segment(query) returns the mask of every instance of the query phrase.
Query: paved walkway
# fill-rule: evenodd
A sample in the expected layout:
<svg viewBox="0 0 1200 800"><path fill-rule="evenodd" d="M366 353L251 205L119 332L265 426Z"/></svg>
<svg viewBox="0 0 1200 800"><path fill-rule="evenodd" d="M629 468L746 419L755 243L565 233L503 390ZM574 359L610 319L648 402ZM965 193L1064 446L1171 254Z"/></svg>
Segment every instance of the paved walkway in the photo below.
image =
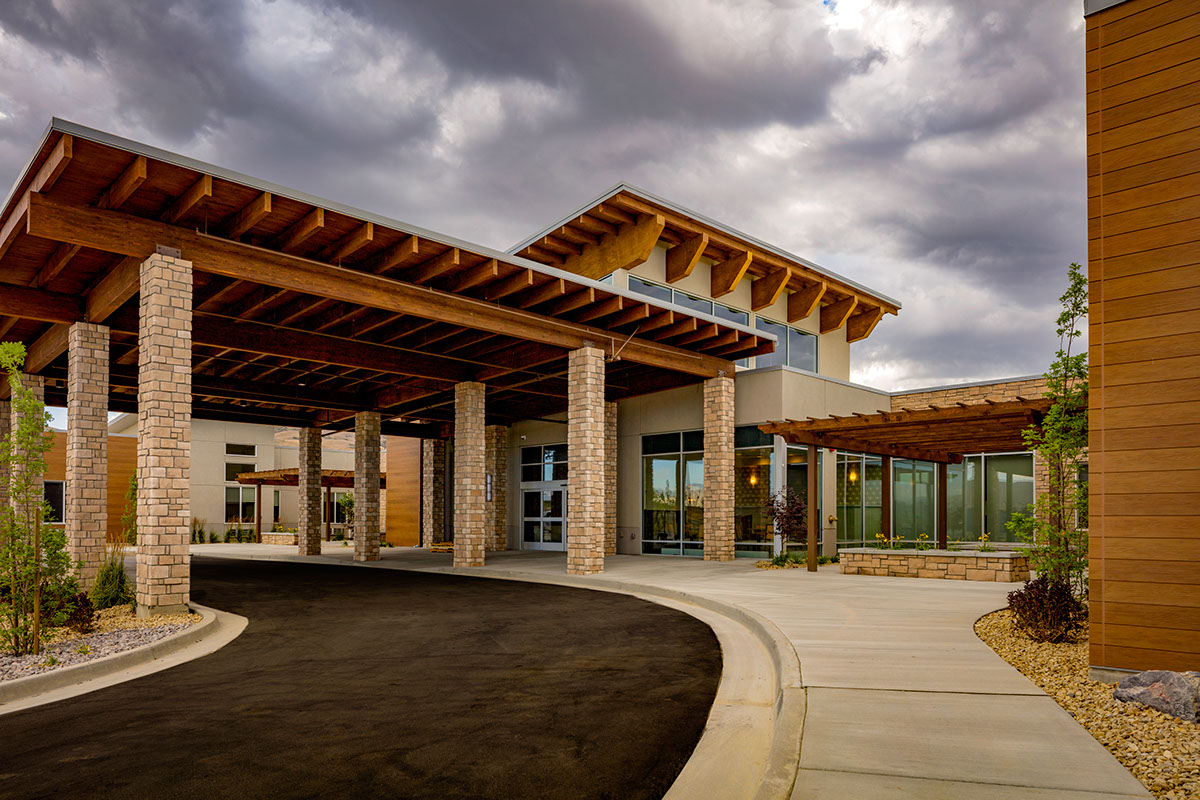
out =
<svg viewBox="0 0 1200 800"><path fill-rule="evenodd" d="M626 596L546 585L321 564L281 563L194 557L192 594L199 601L249 618L243 634L213 654L148 676L63 701L0 716L0 797L257 798L303 797L506 798L660 798L686 764L705 727L722 669L718 641L709 627L685 613Z"/></svg>
<svg viewBox="0 0 1200 800"><path fill-rule="evenodd" d="M1149 796L1139 782L1049 697L995 654L973 634L973 622L983 614L1002 607L1013 585L841 575L834 565L812 575L803 570L757 571L749 562L717 563L660 557L610 556L603 578L676 590L739 605L772 620L795 645L807 694L807 711L794 798L1006 798L1079 800ZM506 552L487 554L491 568L546 577L566 574L562 554ZM451 557L406 548L384 549L380 566L409 569L448 567ZM295 549L249 545L205 545L192 551L221 550L240 555L291 555ZM351 549L327 544L324 558L350 560Z"/></svg>

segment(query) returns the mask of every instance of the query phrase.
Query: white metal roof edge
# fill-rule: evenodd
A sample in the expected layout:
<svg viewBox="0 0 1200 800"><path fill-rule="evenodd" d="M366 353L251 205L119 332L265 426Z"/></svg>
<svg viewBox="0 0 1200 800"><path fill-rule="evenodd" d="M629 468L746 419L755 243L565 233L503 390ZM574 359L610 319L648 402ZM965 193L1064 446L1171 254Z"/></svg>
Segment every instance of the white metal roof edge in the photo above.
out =
<svg viewBox="0 0 1200 800"><path fill-rule="evenodd" d="M62 119L54 116L43 134L40 145L10 190L1 209L7 210L50 134L56 131L216 177L231 182L390 228L451 247L462 249L555 278L559 278L652 306L659 309L679 312L702 321L715 324L774 341L776 337L751 327L671 304L658 303L638 294L528 259L415 226L371 212L240 173L205 162ZM620 338L623 334L613 333L612 338Z"/></svg>
<svg viewBox="0 0 1200 800"><path fill-rule="evenodd" d="M741 239L781 258L796 262L825 276L901 308L901 302L809 260L784 250L685 207L679 205L638 187L622 182L562 219L510 248L510 253L517 252L599 204L624 191L688 217L733 237Z"/></svg>

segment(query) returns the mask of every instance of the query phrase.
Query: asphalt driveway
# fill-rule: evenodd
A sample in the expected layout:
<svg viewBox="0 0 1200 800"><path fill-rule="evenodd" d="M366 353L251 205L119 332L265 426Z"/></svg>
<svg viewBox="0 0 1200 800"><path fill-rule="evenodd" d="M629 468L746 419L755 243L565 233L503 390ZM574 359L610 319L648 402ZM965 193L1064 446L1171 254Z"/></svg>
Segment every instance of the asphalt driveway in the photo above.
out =
<svg viewBox="0 0 1200 800"><path fill-rule="evenodd" d="M144 678L50 705L0 717L0 797L233 797L645 798L662 796L686 762L701 733L719 681L721 662L718 642L708 626L680 612L629 597L563 587L400 571L193 557L193 599L251 620L241 637L210 656Z"/></svg>

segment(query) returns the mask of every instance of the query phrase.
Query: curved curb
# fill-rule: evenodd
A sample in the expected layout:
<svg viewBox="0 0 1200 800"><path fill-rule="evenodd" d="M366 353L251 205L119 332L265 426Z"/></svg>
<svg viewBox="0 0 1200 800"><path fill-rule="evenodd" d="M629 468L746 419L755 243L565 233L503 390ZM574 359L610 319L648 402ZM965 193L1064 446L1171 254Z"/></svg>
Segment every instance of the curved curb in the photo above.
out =
<svg viewBox="0 0 1200 800"><path fill-rule="evenodd" d="M773 705L771 742L762 773L754 792L745 796L760 800L786 800L791 796L799 771L799 758L806 711L806 692L802 683L799 659L792 643L773 622L754 612L733 604L668 588L588 576L547 576L514 570L483 567L416 566L379 562L349 562L339 559L285 555L255 555L246 556L224 555L218 557L324 564L445 574L564 586L625 594L652 600L659 599L683 605L677 609L689 614L686 605L697 606L731 621L748 630L757 639L771 659ZM693 753L701 749L714 727L722 725L733 707L720 704L720 686L705 729ZM690 758L666 797L685 797L680 778L686 779L693 762ZM755 752L747 757L760 758L762 754ZM710 626L700 615L691 614Z"/></svg>
<svg viewBox="0 0 1200 800"><path fill-rule="evenodd" d="M734 621L750 631L762 644L772 661L774 685L773 734L762 777L753 797L757 800L782 800L790 797L798 774L799 755L805 717L806 697L802 683L799 659L791 642L771 621L752 611L729 603L673 589L609 579L571 576L552 577L502 569L450 567L421 567L412 570L556 585L605 591L666 600L698 606ZM715 702L710 714L710 722L724 710ZM707 725L696 748L701 748L710 729ZM688 768L686 764L679 777L684 776ZM673 796L674 785L666 797Z"/></svg>
<svg viewBox="0 0 1200 800"><path fill-rule="evenodd" d="M244 617L193 603L191 608L202 615L202 621L144 646L116 653L79 664L21 678L0 682L0 716L17 711L76 696L157 672L215 652L240 635L249 621Z"/></svg>

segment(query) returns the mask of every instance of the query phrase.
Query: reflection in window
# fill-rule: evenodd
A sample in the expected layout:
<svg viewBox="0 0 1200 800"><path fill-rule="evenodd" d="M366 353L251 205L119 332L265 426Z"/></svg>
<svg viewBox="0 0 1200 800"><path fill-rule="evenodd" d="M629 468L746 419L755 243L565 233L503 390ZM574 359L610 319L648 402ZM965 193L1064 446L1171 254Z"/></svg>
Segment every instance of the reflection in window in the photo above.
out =
<svg viewBox="0 0 1200 800"><path fill-rule="evenodd" d="M771 492L773 465L773 448L749 448L735 451L735 556L769 557L773 549L774 529L764 510Z"/></svg>
<svg viewBox="0 0 1200 800"><path fill-rule="evenodd" d="M675 433L646 435L642 437L643 464L642 537L642 553L703 556L703 501L704 493L703 456L703 431L685 431Z"/></svg>

